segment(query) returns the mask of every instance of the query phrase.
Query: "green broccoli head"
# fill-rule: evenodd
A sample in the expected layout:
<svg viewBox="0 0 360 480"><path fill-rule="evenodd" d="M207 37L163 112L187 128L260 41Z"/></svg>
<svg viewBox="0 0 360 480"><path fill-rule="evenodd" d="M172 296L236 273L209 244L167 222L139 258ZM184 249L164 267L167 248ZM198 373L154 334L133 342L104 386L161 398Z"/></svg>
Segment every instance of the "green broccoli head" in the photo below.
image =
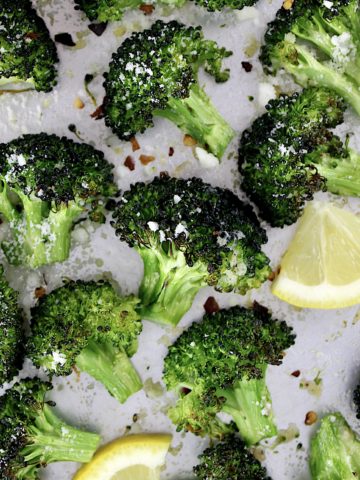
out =
<svg viewBox="0 0 360 480"><path fill-rule="evenodd" d="M84 11L88 18L92 21L98 21L102 22L113 21L121 20L125 11L129 9L134 9L138 7L145 2L141 0L75 0L75 4L82 10Z"/></svg>
<svg viewBox="0 0 360 480"><path fill-rule="evenodd" d="M194 0L196 4L206 8L209 12L220 11L226 9L240 10L245 7L254 5L258 0Z"/></svg>
<svg viewBox="0 0 360 480"><path fill-rule="evenodd" d="M267 112L255 121L250 128L243 133L239 149L239 160L240 170L243 176L242 187L254 203L258 206L261 216L273 226L283 226L295 222L300 215L306 200L311 200L315 192L325 190L346 195L360 195L359 180L359 171L360 163L357 155L346 147L340 139L329 130L343 121L344 104L339 97L328 90L316 88L309 88L290 96L282 95L279 99L273 100L267 105Z"/></svg>
<svg viewBox="0 0 360 480"><path fill-rule="evenodd" d="M185 133L190 135L201 145L220 158L233 136L233 131L222 118L198 83L197 73L201 66L219 82L227 81L230 71L222 69L222 60L232 53L218 46L216 42L204 39L201 27L187 27L175 21L167 23L157 20L150 29L132 34L130 38L126 39L113 55L109 70L105 77L106 98L104 103L106 124L122 139L127 140L137 133L141 133L153 125L153 116L163 116L173 122Z"/></svg>
<svg viewBox="0 0 360 480"><path fill-rule="evenodd" d="M138 250L144 262L144 276L140 292L144 317L162 323L176 324L191 306L194 297L202 286L209 285L226 292L234 291L243 294L251 288L257 288L268 278L270 271L268 258L261 250L261 245L267 241L266 234L259 224L251 208L244 205L231 191L213 187L196 178L186 180L173 178L163 175L148 184L140 183L133 185L129 191L125 192L115 212L113 225L119 238Z"/></svg>
<svg viewBox="0 0 360 480"><path fill-rule="evenodd" d="M70 248L71 232L75 221L81 214L91 211L90 216L93 220L103 220L99 205L108 197L115 194L116 188L113 182L112 166L106 162L103 153L86 144L80 144L66 138L43 133L25 135L6 144L0 144L0 177L2 185L0 196L0 212L9 224L11 232L11 241L2 243L2 247L10 263L17 265L26 265L34 268L45 264L63 261L68 258Z"/></svg>
<svg viewBox="0 0 360 480"><path fill-rule="evenodd" d="M235 307L212 314L207 314L200 323L193 323L169 348L169 352L165 359L163 378L168 390L176 392L179 396L177 404L169 410L169 416L179 428L203 435L221 437L213 427L213 421L217 427L222 426L216 414L223 411L231 414L244 440L249 444L255 443L266 436L271 436L277 431L274 427L271 412L264 413L265 404L272 402L264 381L267 365L280 365L285 351L295 342L292 330L285 322L274 321L266 309L257 305L255 309L246 309L242 307ZM229 426L224 426L223 433L228 433ZM190 410L193 405L195 410Z"/></svg>
<svg viewBox="0 0 360 480"><path fill-rule="evenodd" d="M4 276L4 269L0 265L0 326L1 332L0 339L0 387L3 383L11 381L14 376L18 373L22 366L24 354L23 346L25 339L25 333L23 323L23 316L18 305L18 293L13 290L9 285Z"/></svg>
<svg viewBox="0 0 360 480"><path fill-rule="evenodd" d="M27 354L37 367L43 367L49 375L70 375L75 367L85 371L104 384L108 391L121 402L141 388L141 382L129 359L137 350L137 339L143 327L136 309L139 300L133 296L125 297L120 296L109 282L97 282L71 281L41 299L38 305L32 309L32 333L27 343Z"/></svg>
<svg viewBox="0 0 360 480"><path fill-rule="evenodd" d="M342 97L360 114L360 94L359 90L360 56L360 38L358 34L360 25L358 0L337 0L328 5L317 0L296 0L290 9L282 8L278 13L275 20L269 24L260 58L264 65L275 72L283 68L295 77L296 81L303 86L314 85L331 89Z"/></svg>
<svg viewBox="0 0 360 480"><path fill-rule="evenodd" d="M343 480L356 478L360 476L360 441L350 427L342 415L338 413L328 413L321 421L320 428L311 440L310 454L310 458L309 462L312 479L321 480Z"/></svg>
<svg viewBox="0 0 360 480"><path fill-rule="evenodd" d="M201 480L272 480L267 474L266 470L254 456L250 452L247 447L241 439L234 435L229 435L224 438L223 442L208 448L199 456L200 464L194 467L193 471L196 477Z"/></svg>
<svg viewBox="0 0 360 480"><path fill-rule="evenodd" d="M39 469L48 464L59 461L69 461L86 463L90 461L100 441L99 435L78 430L60 420L53 410L54 403L45 401L46 393L53 388L51 384L35 378L31 379L27 378L17 383L0 398L0 471L4 480L18 479L23 480L37 480Z"/></svg>
<svg viewBox="0 0 360 480"><path fill-rule="evenodd" d="M11 0L2 0L0 8L0 23L2 27L0 31L0 45L1 49L0 66L0 90L6 89L11 84L18 84L20 89L29 89L34 88L39 91L50 92L56 83L57 74L55 65L58 61L57 51L54 43L51 39L46 25L33 8L30 0L19 0L15 2Z"/></svg>

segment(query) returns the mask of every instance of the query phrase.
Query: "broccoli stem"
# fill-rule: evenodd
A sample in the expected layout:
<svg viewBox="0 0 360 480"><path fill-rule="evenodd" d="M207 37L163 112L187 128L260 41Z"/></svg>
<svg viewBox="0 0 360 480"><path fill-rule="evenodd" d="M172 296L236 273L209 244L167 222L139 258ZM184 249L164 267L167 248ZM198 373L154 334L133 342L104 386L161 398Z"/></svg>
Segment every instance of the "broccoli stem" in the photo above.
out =
<svg viewBox="0 0 360 480"><path fill-rule="evenodd" d="M32 426L28 430L30 441L21 451L26 463L33 464L46 464L61 461L69 461L85 463L90 461L100 442L100 437L98 434L82 431L71 426L60 420L49 405L44 405ZM24 471L25 476L21 476L21 472L19 478L28 478Z"/></svg>
<svg viewBox="0 0 360 480"><path fill-rule="evenodd" d="M34 198L30 198L22 193L17 192L22 202L23 211L21 216L13 207L14 213L10 219L11 212L10 210L11 202L7 195L7 201L4 197L6 192L4 189L0 204L1 211L8 219L12 235L11 241L7 242L3 242L2 247L9 262L14 265L25 264L32 268L36 268L42 265L52 263L61 262L67 259L69 255L71 239L71 231L74 221L82 212L84 209L72 201L67 204L62 206L55 211L51 210L48 203Z"/></svg>
<svg viewBox="0 0 360 480"><path fill-rule="evenodd" d="M104 385L111 395L113 395L120 403L124 403L130 396L138 391L142 388L142 382L134 367L125 352L114 347L110 340L107 342L103 341L99 342L91 338L86 348L76 357L76 364L79 369L87 373Z"/></svg>
<svg viewBox="0 0 360 480"><path fill-rule="evenodd" d="M295 77L300 84L306 86L309 81L323 87L331 89L343 97L346 102L350 104L356 113L360 115L360 68L353 64L349 65L349 71L344 73L336 71L335 69L327 66L318 61L306 47L300 45L296 45L296 62L284 60L284 68Z"/></svg>
<svg viewBox="0 0 360 480"><path fill-rule="evenodd" d="M184 254L178 250L171 244L167 253L162 247L158 245L148 247L142 247L137 249L143 260L144 266L144 274L142 283L140 287L139 293L143 306L140 312L143 318L158 323L176 326L181 319L190 308L196 295L201 288L207 284L206 281L208 274L206 267L199 261L190 268L187 264Z"/></svg>
<svg viewBox="0 0 360 480"><path fill-rule="evenodd" d="M193 85L190 89L189 96L185 98L171 98L168 102L167 108L163 109L155 110L154 115L166 118L176 124L184 133L188 134L192 137L203 147L220 159L223 155L228 145L234 136L234 131L227 123L219 113L205 92L197 85Z"/></svg>
<svg viewBox="0 0 360 480"><path fill-rule="evenodd" d="M277 429L271 408L271 398L264 377L259 379L243 379L237 382L234 388L221 391L221 396L225 396L226 400L222 410L231 415L237 426L242 438L247 445L252 445L256 444L262 439L271 437L277 434ZM264 367L264 374L265 376L266 367Z"/></svg>
<svg viewBox="0 0 360 480"><path fill-rule="evenodd" d="M348 149L348 156L344 158L333 158L329 156L325 156L319 157L319 163L315 163L318 173L326 179L326 184L327 190L335 194L346 196L360 196L360 157L358 153L351 149Z"/></svg>

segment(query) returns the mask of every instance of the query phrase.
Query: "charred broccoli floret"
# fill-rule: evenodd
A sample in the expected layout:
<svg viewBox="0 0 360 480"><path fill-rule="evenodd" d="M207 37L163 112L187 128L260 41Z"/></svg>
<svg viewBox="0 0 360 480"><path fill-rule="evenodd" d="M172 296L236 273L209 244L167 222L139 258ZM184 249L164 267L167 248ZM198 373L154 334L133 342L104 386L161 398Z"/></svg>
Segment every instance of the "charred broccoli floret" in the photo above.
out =
<svg viewBox="0 0 360 480"><path fill-rule="evenodd" d="M168 390L176 392L179 397L176 404L167 413L179 431L186 430L202 436L206 435L220 438L233 429L232 424L224 424L216 415L222 411L231 415L242 438L247 445L255 444L264 438L275 436L277 430L271 409L271 398L265 382L265 376L268 365L280 365L286 349L294 343L295 336L285 322L274 321L266 309L257 305L252 309L246 309L238 306L212 314L207 314L200 323L193 323L176 341L170 348L165 360L163 378Z"/></svg>
<svg viewBox="0 0 360 480"><path fill-rule="evenodd" d="M38 472L40 468L48 464L60 461L69 461L86 463L90 461L100 441L100 435L79 430L63 422L53 410L54 402L45 400L46 393L52 388L51 384L40 380L36 378L32 379L27 378L17 383L0 398L0 471L2 480L39 480Z"/></svg>
<svg viewBox="0 0 360 480"><path fill-rule="evenodd" d="M270 275L269 260L261 250L261 246L267 241L266 233L260 226L251 208L243 204L232 192L203 183L200 179L194 178L187 180L171 178L164 175L155 179L149 184L137 183L124 193L115 211L113 225L119 238L135 248L142 258L144 265L144 275L139 294L142 301L142 311L143 318L166 324L176 325L189 309L197 292L205 285L213 285L218 291L229 292L233 291L243 294L251 288L258 288Z"/></svg>
<svg viewBox="0 0 360 480"><path fill-rule="evenodd" d="M10 227L11 239L2 243L2 247L9 262L15 265L26 265L34 268L47 264L64 261L69 255L72 229L75 221L83 214L92 209L91 218L98 221L103 219L98 203L117 192L113 183L112 166L105 161L103 153L86 144L75 143L68 139L42 133L25 135L6 144L0 144L0 178L1 182L0 203L0 213Z"/></svg>
<svg viewBox="0 0 360 480"><path fill-rule="evenodd" d="M313 480L344 480L356 478L360 476L360 440L352 430L344 418L340 413L329 413L322 419L320 428L311 441L310 454L310 467L311 475Z"/></svg>
<svg viewBox="0 0 360 480"><path fill-rule="evenodd" d="M137 338L143 328L136 310L138 299L132 296L126 297L120 296L109 282L97 282L71 281L41 299L31 312L32 316L31 325L32 333L27 343L26 353L36 366L44 368L49 375L63 376L71 374L75 367L87 373L102 383L113 396L121 403L142 387L142 383L129 358L136 352L138 344Z"/></svg>
<svg viewBox="0 0 360 480"><path fill-rule="evenodd" d="M23 345L25 341L25 333L23 323L23 316L18 305L18 294L9 285L4 276L4 269L0 265L0 356L0 387L6 382L11 381L21 368L23 362L24 352Z"/></svg>
<svg viewBox="0 0 360 480"><path fill-rule="evenodd" d="M50 36L46 25L33 8L30 0L2 0L0 7L0 90L13 89L18 89L22 90L33 89L46 92L51 91L56 83L57 74L55 65L58 61L56 47Z"/></svg>
<svg viewBox="0 0 360 480"><path fill-rule="evenodd" d="M137 8L145 2L141 0L75 0L76 5L84 11L90 20L96 20L103 22L119 20L123 17L124 11ZM250 6L255 4L257 0L194 0L196 4L204 7L209 11L219 11L227 8L234 9L241 9L246 6ZM183 6L186 0L157 0L155 3L170 5L174 7L179 7Z"/></svg>
<svg viewBox="0 0 360 480"><path fill-rule="evenodd" d="M27 343L27 355L37 367L42 367L50 375L70 375L75 367L87 373L103 384L114 397L122 403L131 395L141 388L141 381L129 358L136 352L138 343L137 338L142 328L141 322L136 310L138 299L132 296L124 297L118 294L109 282L86 282L80 281L70 281L39 300L38 304L31 311L31 335Z"/></svg>
<svg viewBox="0 0 360 480"><path fill-rule="evenodd" d="M353 400L355 405L356 411L356 415L359 420L360 418L360 383L355 389L353 395Z"/></svg>
<svg viewBox="0 0 360 480"><path fill-rule="evenodd" d="M260 463L250 452L242 440L238 437L234 435L227 435L223 442L208 448L199 456L200 462L193 470L196 478L200 480L272 480L267 475L266 469Z"/></svg>
<svg viewBox="0 0 360 480"><path fill-rule="evenodd" d="M256 120L251 127L243 133L239 150L240 170L243 176L242 185L243 189L259 208L261 216L273 226L280 227L295 222L300 215L306 200L311 200L315 192L327 190L336 194L352 196L360 196L360 155L351 149L329 130L343 121L344 105L340 98L328 90L316 88L310 88L290 96L282 95L279 99L270 101L265 114Z"/></svg>
<svg viewBox="0 0 360 480"><path fill-rule="evenodd" d="M174 123L185 133L190 135L202 146L220 159L234 134L232 129L221 116L198 83L197 73L201 66L219 82L227 81L230 71L222 69L222 60L232 54L224 48L220 48L214 41L204 39L201 27L187 27L175 21L168 23L157 21L151 28L142 32L133 33L131 37L125 40L113 56L104 84L106 92L104 104L106 124L122 139L128 140L137 133L141 133L153 125L153 116L165 117Z"/></svg>
<svg viewBox="0 0 360 480"><path fill-rule="evenodd" d="M265 66L271 67L274 72L283 69L294 76L295 80L302 86L315 85L331 89L342 97L360 114L360 25L359 4L358 0L337 0L330 2L322 2L318 0L295 0L290 9L283 8L279 11L275 20L269 25L260 57Z"/></svg>

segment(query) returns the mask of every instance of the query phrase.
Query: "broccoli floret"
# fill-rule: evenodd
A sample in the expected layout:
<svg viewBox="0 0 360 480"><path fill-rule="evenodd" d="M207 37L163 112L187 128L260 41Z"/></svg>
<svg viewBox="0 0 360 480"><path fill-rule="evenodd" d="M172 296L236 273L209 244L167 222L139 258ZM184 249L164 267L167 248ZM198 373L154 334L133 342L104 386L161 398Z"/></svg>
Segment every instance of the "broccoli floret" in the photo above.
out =
<svg viewBox="0 0 360 480"><path fill-rule="evenodd" d="M56 83L57 74L55 65L58 61L56 47L43 20L39 17L33 8L30 0L2 0L0 7L0 23L1 27L0 34L0 90L12 89L13 87L19 90L35 89L39 91L50 92Z"/></svg>
<svg viewBox="0 0 360 480"><path fill-rule="evenodd" d="M274 436L277 430L271 410L271 398L266 386L265 377L268 365L280 365L284 354L284 350L293 345L295 336L285 322L274 321L268 311L257 304L253 309L246 309L238 306L212 314L207 314L200 323L193 323L176 341L170 348L165 360L163 378L168 390L176 392L179 397L176 404L168 410L168 416L176 424L178 431L185 430L202 436L206 435L220 438L231 430L233 424L225 425L216 415L222 411L231 415L242 438L247 445L255 444L264 438Z"/></svg>
<svg viewBox="0 0 360 480"><path fill-rule="evenodd" d="M119 20L123 17L124 11L130 9L134 9L145 3L143 0L75 0L76 5L85 12L89 19L93 21L96 20L103 22ZM250 6L255 4L257 0L194 0L196 4L204 7L209 11L219 11L227 8L234 9L241 9L246 6ZM175 7L179 7L183 6L186 0L158 0L154 3L166 4Z"/></svg>
<svg viewBox="0 0 360 480"><path fill-rule="evenodd" d="M132 296L126 297L120 296L109 282L97 282L71 281L41 299L31 312L32 316L31 325L32 333L27 343L26 353L36 366L44 368L49 375L63 376L71 374L75 367L89 374L104 385L117 400L122 403L131 395L141 389L142 383L129 358L136 352L138 344L137 338L143 328L136 310L138 299Z"/></svg>
<svg viewBox="0 0 360 480"><path fill-rule="evenodd" d="M251 288L258 288L270 275L269 260L261 250L261 245L267 242L266 233L260 226L251 208L244 205L231 191L213 187L196 178L187 180L171 178L163 174L149 184L137 183L125 192L115 211L113 225L119 238L137 250L144 262L144 275L139 295L142 301L142 317L160 323L176 325L189 309L197 292L205 285L210 285L223 292L234 291L243 294Z"/></svg>
<svg viewBox="0 0 360 480"><path fill-rule="evenodd" d="M24 351L23 345L25 341L25 334L23 322L23 315L18 305L18 293L11 288L5 278L4 273L4 269L0 265L0 357L0 387L6 382L11 381L21 368L23 363Z"/></svg>
<svg viewBox="0 0 360 480"><path fill-rule="evenodd" d="M201 27L187 27L175 21L168 23L157 21L151 28L142 32L133 33L131 37L125 40L113 56L104 84L106 92L104 106L106 123L122 140L128 140L137 133L141 133L153 125L153 116L165 117L176 124L183 132L190 135L202 146L220 159L234 135L232 128L223 119L198 83L197 73L201 66L219 82L225 82L229 76L229 70L222 70L222 60L232 54L224 48L220 48L214 41L204 39Z"/></svg>
<svg viewBox="0 0 360 480"><path fill-rule="evenodd" d="M360 155L352 150L328 129L334 127L343 121L344 104L341 99L328 90L317 88L310 88L290 96L282 95L279 99L270 101L265 114L256 120L251 127L243 133L239 150L239 158L240 170L243 176L242 187L254 203L258 206L261 216L273 226L281 227L295 222L300 215L306 200L311 200L315 192L327 190L335 194L355 196L360 196Z"/></svg>
<svg viewBox="0 0 360 480"><path fill-rule="evenodd" d="M34 268L47 264L64 261L69 255L72 229L75 221L84 213L92 209L91 218L99 221L103 219L99 206L103 199L114 194L117 190L113 183L112 166L105 161L103 153L86 144L75 143L68 139L42 133L25 135L6 144L0 144L0 177L2 185L0 196L0 213L10 226L11 240L2 243L2 247L9 262L15 265L24 265Z"/></svg>
<svg viewBox="0 0 360 480"><path fill-rule="evenodd" d="M317 0L296 0L290 9L283 8L279 11L275 20L269 25L260 57L265 66L271 66L274 72L284 69L295 77L296 81L302 86L315 85L331 89L342 97L360 114L360 39L359 32L360 28L359 5L358 0L337 0L328 5Z"/></svg>
<svg viewBox="0 0 360 480"><path fill-rule="evenodd" d="M0 398L0 465L1 479L6 480L22 479L27 480L38 480L39 469L51 463L62 461L69 461L85 463L90 461L100 441L100 436L96 434L79 430L62 421L53 410L54 402L45 400L46 393L53 388L50 383L44 382L37 378L31 379L27 378L17 383Z"/></svg>
<svg viewBox="0 0 360 480"><path fill-rule="evenodd" d="M242 440L233 434L225 437L224 441L206 449L199 457L201 463L192 469L196 477L200 480L272 480L267 475L266 469L262 467L260 463L250 452Z"/></svg>
<svg viewBox="0 0 360 480"><path fill-rule="evenodd" d="M320 428L311 441L310 454L310 469L313 480L344 480L356 478L360 476L360 441L350 427L344 418L340 413L330 413L322 419Z"/></svg>

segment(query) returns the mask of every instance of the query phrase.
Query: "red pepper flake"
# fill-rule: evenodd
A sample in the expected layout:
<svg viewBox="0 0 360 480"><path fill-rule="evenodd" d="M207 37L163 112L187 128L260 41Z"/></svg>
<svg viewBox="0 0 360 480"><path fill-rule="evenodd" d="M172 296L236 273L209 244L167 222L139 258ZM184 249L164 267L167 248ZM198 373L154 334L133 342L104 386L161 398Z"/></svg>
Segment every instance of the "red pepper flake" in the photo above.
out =
<svg viewBox="0 0 360 480"><path fill-rule="evenodd" d="M170 158L171 157L174 155L174 149L175 148L171 147L170 146L168 154Z"/></svg>
<svg viewBox="0 0 360 480"><path fill-rule="evenodd" d="M271 282L275 280L277 273L274 271L273 271L269 274L268 278L269 282L270 280Z"/></svg>
<svg viewBox="0 0 360 480"><path fill-rule="evenodd" d="M35 294L34 292L35 298L39 299L44 297L46 294L46 289L43 287L39 287L35 289Z"/></svg>
<svg viewBox="0 0 360 480"><path fill-rule="evenodd" d="M155 9L154 5L150 4L143 4L138 8L146 15L151 15Z"/></svg>
<svg viewBox="0 0 360 480"><path fill-rule="evenodd" d="M38 34L40 33L33 32L29 32L25 34L24 38L27 40L34 40L38 39L40 35Z"/></svg>
<svg viewBox="0 0 360 480"><path fill-rule="evenodd" d="M242 61L241 64L244 70L248 73L252 71L253 67L253 66L250 62L244 61Z"/></svg>
<svg viewBox="0 0 360 480"><path fill-rule="evenodd" d="M298 378L299 377L301 373L300 370L297 370L293 372L292 371L291 376Z"/></svg>
<svg viewBox="0 0 360 480"><path fill-rule="evenodd" d="M183 140L183 144L186 146L195 146L197 143L197 141L191 136L187 134L185 134Z"/></svg>
<svg viewBox="0 0 360 480"><path fill-rule="evenodd" d="M100 120L100 119L104 118L105 115L104 108L103 104L96 108L96 109L90 116L96 120Z"/></svg>
<svg viewBox="0 0 360 480"><path fill-rule="evenodd" d="M132 147L132 151L134 152L140 149L141 148L140 145L135 137L132 137L130 140Z"/></svg>
<svg viewBox="0 0 360 480"><path fill-rule="evenodd" d="M310 426L317 422L317 416L316 412L312 411L310 411L306 414L305 421L305 425Z"/></svg>
<svg viewBox="0 0 360 480"><path fill-rule="evenodd" d="M146 165L154 161L155 160L155 156L145 155L140 155L139 160L140 158L140 162L144 165Z"/></svg>
<svg viewBox="0 0 360 480"><path fill-rule="evenodd" d="M203 304L206 313L208 314L212 314L217 312L221 309L220 308L215 298L211 296L206 300L206 301L204 305Z"/></svg>
<svg viewBox="0 0 360 480"><path fill-rule="evenodd" d="M135 170L135 164L133 158L131 156L127 156L124 162L124 165L131 171Z"/></svg>

